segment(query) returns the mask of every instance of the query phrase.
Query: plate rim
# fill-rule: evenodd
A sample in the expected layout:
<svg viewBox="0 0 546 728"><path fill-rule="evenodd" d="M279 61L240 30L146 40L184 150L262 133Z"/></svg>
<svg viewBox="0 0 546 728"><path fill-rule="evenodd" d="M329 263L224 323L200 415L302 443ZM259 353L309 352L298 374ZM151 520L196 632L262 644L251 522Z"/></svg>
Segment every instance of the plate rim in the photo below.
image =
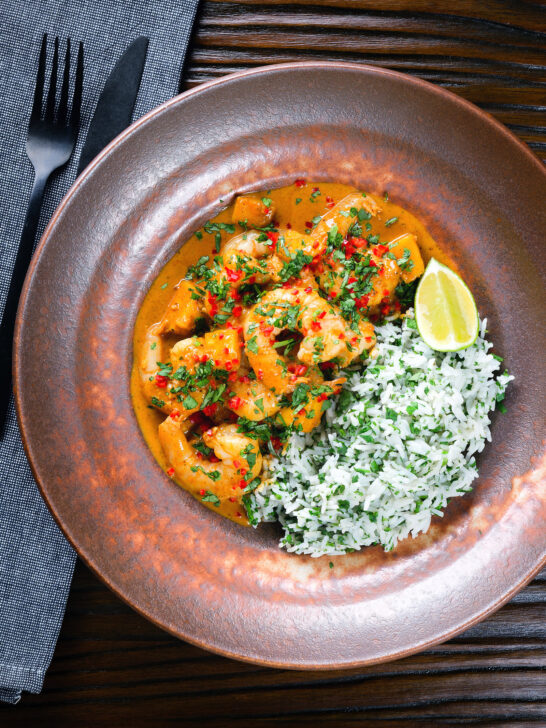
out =
<svg viewBox="0 0 546 728"><path fill-rule="evenodd" d="M327 69L355 71L381 76L393 77L406 84L415 86L459 105L497 130L526 157L546 179L546 171L533 151L509 129L490 114L469 101L440 86L411 75L379 66L341 61L307 61L263 65L212 79L173 97L160 104L135 121L108 144L74 181L62 199L43 232L28 269L19 302L14 339L13 372L14 396L17 421L25 453L41 495L60 530L87 567L129 607L158 627L175 637L213 653L247 663L285 669L317 671L337 669L349 669L388 662L418 653L434 645L447 641L486 618L505 604L537 574L546 563L546 554L509 590L490 605L451 630L406 649L369 659L315 664L279 661L253 657L217 647L162 623L144 608L132 602L93 564L92 557L77 546L77 537L70 533L48 496L47 491L39 476L32 457L32 448L26 434L24 408L19 382L24 380L21 370L21 345L24 313L36 266L60 215L86 179L93 174L105 158L127 137L171 108L209 89L238 79L282 71L315 70ZM533 466L535 472L540 469L538 463Z"/></svg>

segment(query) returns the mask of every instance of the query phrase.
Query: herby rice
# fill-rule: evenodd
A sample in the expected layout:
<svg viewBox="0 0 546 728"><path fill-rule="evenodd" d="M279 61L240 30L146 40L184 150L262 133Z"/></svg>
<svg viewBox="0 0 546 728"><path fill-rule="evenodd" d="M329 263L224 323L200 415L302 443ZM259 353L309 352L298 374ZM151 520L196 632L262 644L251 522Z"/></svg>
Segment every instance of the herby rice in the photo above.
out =
<svg viewBox="0 0 546 728"><path fill-rule="evenodd" d="M388 551L400 540L428 529L433 515L440 516L449 499L469 491L478 474L475 458L490 438L490 413L504 397L506 386L513 377L500 372L501 359L489 352L493 345L485 339L486 321L482 321L477 341L464 351L441 354L430 349L419 336L411 309L404 319L377 327L377 345L372 360L346 371L348 379L340 396L325 414L321 426L307 435L294 434L284 454L271 461L266 479L250 499L248 510L254 526L263 521L280 521L284 532L280 545L289 551L315 556L341 554L379 543Z"/></svg>

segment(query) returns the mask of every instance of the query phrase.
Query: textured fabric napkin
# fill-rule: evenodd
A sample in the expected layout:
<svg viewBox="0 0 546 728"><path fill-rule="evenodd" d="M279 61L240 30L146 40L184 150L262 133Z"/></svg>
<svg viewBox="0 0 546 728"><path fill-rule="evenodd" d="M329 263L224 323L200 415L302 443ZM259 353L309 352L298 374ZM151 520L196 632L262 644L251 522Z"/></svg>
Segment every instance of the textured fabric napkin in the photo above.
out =
<svg viewBox="0 0 546 728"><path fill-rule="evenodd" d="M150 38L147 60L133 118L137 118L176 93L198 0L47 0L26 0L22 2L3 2L0 17L0 314L3 308L34 173L25 153L26 132L31 108L42 33L84 42L85 64L82 122L77 148L69 164L50 183L43 205L40 233L74 179L82 144L100 92L115 62L131 41L141 34ZM75 554L56 526L40 495L23 452L12 402L4 441L0 443L0 700L17 703L22 691L39 692L53 653L64 613L75 561Z"/></svg>

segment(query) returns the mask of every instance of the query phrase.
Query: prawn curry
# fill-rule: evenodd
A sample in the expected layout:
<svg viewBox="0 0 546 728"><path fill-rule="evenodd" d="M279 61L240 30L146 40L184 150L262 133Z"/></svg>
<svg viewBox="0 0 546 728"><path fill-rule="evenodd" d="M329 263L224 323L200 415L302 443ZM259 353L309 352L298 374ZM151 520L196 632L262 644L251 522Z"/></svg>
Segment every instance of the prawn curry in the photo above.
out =
<svg viewBox="0 0 546 728"><path fill-rule="evenodd" d="M270 458L277 457L293 430L308 432L317 426L343 382L341 370L355 360L373 355L375 325L383 318L400 315L412 302L416 284L429 257L445 258L421 224L411 214L388 200L344 185L298 180L291 186L267 192L237 197L232 205L198 230L167 264L150 289L138 315L134 339L134 364L131 383L135 412L148 445L167 475L211 508L240 523L248 524L244 501L259 484Z"/></svg>

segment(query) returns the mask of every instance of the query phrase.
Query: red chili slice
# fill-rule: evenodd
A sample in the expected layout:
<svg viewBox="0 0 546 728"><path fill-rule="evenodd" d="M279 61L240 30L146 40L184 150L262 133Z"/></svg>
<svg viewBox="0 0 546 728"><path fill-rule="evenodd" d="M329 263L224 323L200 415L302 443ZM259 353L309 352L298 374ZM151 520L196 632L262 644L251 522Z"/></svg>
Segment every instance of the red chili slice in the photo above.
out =
<svg viewBox="0 0 546 728"><path fill-rule="evenodd" d="M231 282L235 282L239 280L244 274L242 270L236 271L226 267L225 270L227 279Z"/></svg>
<svg viewBox="0 0 546 728"><path fill-rule="evenodd" d="M212 403L212 404L205 406L202 411L208 417L210 417L216 413L218 407L218 403Z"/></svg>

